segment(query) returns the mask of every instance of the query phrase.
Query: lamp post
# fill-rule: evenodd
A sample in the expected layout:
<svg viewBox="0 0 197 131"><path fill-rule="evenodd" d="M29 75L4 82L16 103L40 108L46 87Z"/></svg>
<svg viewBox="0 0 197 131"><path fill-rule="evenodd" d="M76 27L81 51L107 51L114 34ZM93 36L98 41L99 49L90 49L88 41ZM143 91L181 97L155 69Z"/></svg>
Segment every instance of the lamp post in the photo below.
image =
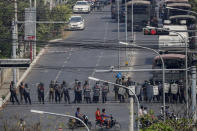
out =
<svg viewBox="0 0 197 131"><path fill-rule="evenodd" d="M138 98L134 92L129 88L123 85L121 85L111 82L107 81L92 77L88 77L88 79L96 81L106 82L107 83L121 87L127 89L132 92L132 93L135 97L137 102L137 116L138 118L138 113L140 106L140 104ZM137 120L137 130L139 130L139 120ZM130 127L130 131L133 131L133 127ZM131 96L130 101L130 102L134 100L133 99ZM130 112L132 112L132 109L131 111L132 108L130 108ZM129 121L133 122L131 120ZM130 124L134 125L132 123Z"/></svg>
<svg viewBox="0 0 197 131"><path fill-rule="evenodd" d="M159 55L160 58L162 63L162 78L163 92L163 101L164 113L165 111L165 66L163 58L161 56L158 51L154 50L154 49L142 46L137 45L133 43L134 44L129 44L124 42L120 42L121 44L128 45L135 47L136 47L148 50L152 51L158 55ZM164 122L165 120L165 112L164 114Z"/></svg>
<svg viewBox="0 0 197 131"><path fill-rule="evenodd" d="M80 119L74 116L62 114L56 113L48 112L37 110L30 110L30 112L40 114L46 114L58 116L66 117L73 118L80 121L85 127L86 127L87 131L91 131L90 130L86 124Z"/></svg>

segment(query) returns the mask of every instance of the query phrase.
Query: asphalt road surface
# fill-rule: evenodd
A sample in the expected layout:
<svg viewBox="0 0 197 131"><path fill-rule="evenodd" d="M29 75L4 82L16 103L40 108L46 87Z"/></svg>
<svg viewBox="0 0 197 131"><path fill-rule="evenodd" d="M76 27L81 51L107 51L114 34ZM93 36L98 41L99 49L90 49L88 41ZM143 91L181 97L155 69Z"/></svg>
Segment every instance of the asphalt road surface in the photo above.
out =
<svg viewBox="0 0 197 131"><path fill-rule="evenodd" d="M100 103L96 104L66 104L62 101L60 104L50 103L48 101L49 84L51 80L56 80L61 83L64 79L72 87L75 79L77 79L83 83L90 76L96 77L104 80L115 81L115 73L96 73L95 69L108 69L112 66L118 67L118 50L103 49L102 46L107 44L114 45L118 44L117 39L118 34L117 25L118 24L111 19L110 10L110 6L104 8L104 12L93 12L90 14L84 15L86 26L85 30L81 31L73 31L69 37L65 40L61 41L61 46L58 46L59 43L52 43L26 78L24 82L28 83L31 89L31 96L33 103L32 105L27 105L23 104L19 105L12 105L10 102L0 113L0 130L2 130L6 120L9 127L16 125L20 117L26 121L27 125L40 122L42 131L52 131L57 130L59 126L63 126L65 131L68 130L66 126L68 118L51 116L49 115L41 115L30 113L30 110L33 109L57 113L74 115L77 107L81 107L81 112L87 115L92 123L94 130L95 120L94 114L97 107L101 108L106 108L106 114L112 114L117 121L121 124L121 131L128 131L129 117L129 103L119 103L114 101L114 97L113 86L111 86L108 96L108 102L104 104ZM152 59L156 55L148 51L134 49L134 50L127 52L128 57L131 58L131 67L124 67L127 68L151 68ZM157 37L152 37L144 36L142 32L135 33L136 44L146 44L146 46L156 46ZM43 82L45 86L45 104L39 104L37 98L36 83ZM151 72L145 72L141 73L129 73L135 81L142 83L144 80L148 80L151 76ZM124 30L124 24L120 24L120 41L125 41L126 38ZM88 44L101 45L101 48L89 48L82 46L78 47L76 44L86 45ZM124 62L126 61L125 52L121 51L120 53L121 57L121 65L124 66ZM160 104L144 104L149 108L153 107L159 110ZM71 101L74 100L73 90L70 91ZM132 32L128 32L128 40L129 40ZM90 83L93 87L94 82L90 80ZM76 130L85 130L83 127ZM140 42L143 41L147 41L147 38L149 42ZM68 47L67 44L72 45Z"/></svg>

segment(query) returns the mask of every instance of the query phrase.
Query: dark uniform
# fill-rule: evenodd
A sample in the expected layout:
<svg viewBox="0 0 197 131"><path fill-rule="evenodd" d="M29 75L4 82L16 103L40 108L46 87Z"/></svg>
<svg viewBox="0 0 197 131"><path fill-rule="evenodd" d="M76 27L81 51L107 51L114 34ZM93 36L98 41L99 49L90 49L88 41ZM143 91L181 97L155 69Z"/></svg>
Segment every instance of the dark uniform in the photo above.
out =
<svg viewBox="0 0 197 131"><path fill-rule="evenodd" d="M51 81L50 85L49 86L49 102L53 102L54 100L54 85L55 87L54 81Z"/></svg>
<svg viewBox="0 0 197 131"><path fill-rule="evenodd" d="M87 81L84 85L83 90L84 98L86 102L87 103L91 103L91 89L88 82Z"/></svg>
<svg viewBox="0 0 197 131"><path fill-rule="evenodd" d="M25 84L24 93L25 102L27 105L28 101L30 105L31 104L30 91L30 89L27 84Z"/></svg>
<svg viewBox="0 0 197 131"><path fill-rule="evenodd" d="M76 88L76 99L77 103L81 103L82 101L82 91L81 82L78 82L78 84Z"/></svg>
<svg viewBox="0 0 197 131"><path fill-rule="evenodd" d="M107 100L107 95L109 91L109 87L108 83L103 83L102 90L102 101L104 104Z"/></svg>
<svg viewBox="0 0 197 131"><path fill-rule="evenodd" d="M114 87L115 96L115 100L116 102L119 98L118 95L119 87L116 85ZM119 84L121 83L121 81L118 77L116 80L116 84Z"/></svg>
<svg viewBox="0 0 197 131"><path fill-rule="evenodd" d="M94 103L98 103L99 102L100 92L100 88L99 83L95 83L97 84L93 87L93 101Z"/></svg>
<svg viewBox="0 0 197 131"><path fill-rule="evenodd" d="M64 97L64 101L69 103L70 105L70 98L69 93L69 89L65 81L63 81L62 86L61 84L63 91Z"/></svg>
<svg viewBox="0 0 197 131"><path fill-rule="evenodd" d="M20 99L21 104L23 102L24 94L24 85L22 81L19 86Z"/></svg>
<svg viewBox="0 0 197 131"><path fill-rule="evenodd" d="M16 88L14 86L14 82L12 81L10 85L10 91L11 95L10 99L13 104L15 103L15 99L17 103L20 104L18 100L16 92Z"/></svg>
<svg viewBox="0 0 197 131"><path fill-rule="evenodd" d="M59 102L59 104L61 100L60 95L60 86L56 81L55 85L54 90L55 88L55 101L56 103Z"/></svg>
<svg viewBox="0 0 197 131"><path fill-rule="evenodd" d="M40 96L41 100L40 98L41 101L40 102L44 104L45 103L44 96L44 84L42 83L41 82L39 88L40 92Z"/></svg>

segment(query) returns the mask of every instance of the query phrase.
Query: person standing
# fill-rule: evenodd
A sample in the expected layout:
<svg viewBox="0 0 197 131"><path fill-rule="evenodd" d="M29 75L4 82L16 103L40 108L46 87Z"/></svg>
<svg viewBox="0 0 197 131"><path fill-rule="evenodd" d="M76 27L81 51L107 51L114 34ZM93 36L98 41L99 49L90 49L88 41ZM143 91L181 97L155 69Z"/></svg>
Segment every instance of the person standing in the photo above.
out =
<svg viewBox="0 0 197 131"><path fill-rule="evenodd" d="M91 91L88 81L86 80L83 87L84 101L85 99L86 103L91 103Z"/></svg>
<svg viewBox="0 0 197 131"><path fill-rule="evenodd" d="M20 101L22 103L23 102L24 94L24 83L22 81L19 86Z"/></svg>
<svg viewBox="0 0 197 131"><path fill-rule="evenodd" d="M115 85L114 88L115 96L115 100L116 102L119 98L119 97L118 93L119 89L118 85ZM121 83L121 79L117 78L116 80L116 84L120 84Z"/></svg>
<svg viewBox="0 0 197 131"><path fill-rule="evenodd" d="M93 102L98 103L99 102L100 90L99 82L96 82L95 86L93 88Z"/></svg>
<svg viewBox="0 0 197 131"><path fill-rule="evenodd" d="M29 88L27 83L25 84L24 93L25 102L27 105L28 101L31 106L31 104L30 92L30 88Z"/></svg>
<svg viewBox="0 0 197 131"><path fill-rule="evenodd" d="M77 89L76 87L76 92L77 98L76 96L77 100L76 99L77 103L81 103L82 101L82 91L81 82L78 82Z"/></svg>
<svg viewBox="0 0 197 131"><path fill-rule="evenodd" d="M43 105L45 103L44 98L44 85L41 81L40 86L40 96L41 100L40 103L41 101Z"/></svg>
<svg viewBox="0 0 197 131"><path fill-rule="evenodd" d="M62 86L61 84L63 91L65 104L66 103L68 102L68 104L70 104L70 100L69 89L67 84L64 80L62 84Z"/></svg>
<svg viewBox="0 0 197 131"><path fill-rule="evenodd" d="M77 90L78 82L79 82L76 78L75 80L74 91L74 95L75 95L73 103L76 103L77 101Z"/></svg>
<svg viewBox="0 0 197 131"><path fill-rule="evenodd" d="M41 95L40 86L40 82L37 86L37 90L38 100L41 105Z"/></svg>
<svg viewBox="0 0 197 131"><path fill-rule="evenodd" d="M59 93L60 88L58 82L56 80L54 88L55 90L55 100L56 104L58 101L60 104L60 91Z"/></svg>
<svg viewBox="0 0 197 131"><path fill-rule="evenodd" d="M105 82L104 84L103 82L102 91L102 102L105 103L106 103L107 99L107 95L109 91L109 86L107 82Z"/></svg>
<svg viewBox="0 0 197 131"><path fill-rule="evenodd" d="M10 91L11 95L10 99L13 104L15 103L15 99L17 103L20 104L18 100L16 92L16 88L14 86L14 82L12 80L10 86Z"/></svg>
<svg viewBox="0 0 197 131"><path fill-rule="evenodd" d="M54 84L55 86L54 81L51 81L50 85L49 86L49 102L53 102L54 100Z"/></svg>

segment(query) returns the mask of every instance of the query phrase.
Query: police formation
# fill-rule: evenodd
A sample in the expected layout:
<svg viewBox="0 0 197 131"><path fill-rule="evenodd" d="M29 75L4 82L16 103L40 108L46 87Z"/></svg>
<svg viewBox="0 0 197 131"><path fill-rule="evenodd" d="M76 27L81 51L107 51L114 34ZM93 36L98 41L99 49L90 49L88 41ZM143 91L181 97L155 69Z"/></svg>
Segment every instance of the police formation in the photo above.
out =
<svg viewBox="0 0 197 131"><path fill-rule="evenodd" d="M62 102L70 104L71 103L99 103L101 99L102 103L106 103L108 99L108 94L110 91L114 93L114 99L110 100L111 101L115 100L116 101L120 101L118 102L124 103L126 99L133 96L132 92L119 86L118 85L122 85L127 87L131 89L137 96L139 100L139 101L150 102L162 102L163 97L163 88L162 83L159 82L157 83L146 81L142 84L137 83L133 81L132 81L130 77L127 78L123 76L124 77L117 77L115 82L117 86L109 87L112 86L107 83L102 83L96 82L94 86L92 88L90 85L88 81L86 81L82 84L80 81L76 80L75 79L74 86L70 86L64 81L60 83L56 81L51 81L48 88L49 92L45 95L45 90L46 88L42 82L40 82L37 86L37 98L40 104L45 104L45 96L48 96L48 102L53 103L60 103ZM184 85L182 81L177 82L165 83L165 98L166 102L175 103L179 102L181 103L186 102L185 95ZM18 104L23 103L24 99L26 104L31 104L30 91L30 89L27 83L20 82L22 83L19 86L19 91L20 99L18 100L17 96L17 92L13 85L14 85L12 81L10 85L10 90L11 94L10 101L14 104L16 101ZM73 91L74 95L72 102L71 99L70 94L72 90ZM111 91L110 88L114 88Z"/></svg>

